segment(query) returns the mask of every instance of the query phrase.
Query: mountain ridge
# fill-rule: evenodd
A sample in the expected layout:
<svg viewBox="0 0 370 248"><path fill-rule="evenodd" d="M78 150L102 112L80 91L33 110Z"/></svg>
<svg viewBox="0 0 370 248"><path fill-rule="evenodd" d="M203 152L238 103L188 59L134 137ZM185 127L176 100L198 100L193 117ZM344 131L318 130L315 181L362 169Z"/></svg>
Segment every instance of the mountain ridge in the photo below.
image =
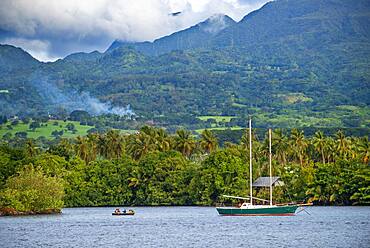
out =
<svg viewBox="0 0 370 248"><path fill-rule="evenodd" d="M178 31L166 36L161 37L157 39L152 42L144 41L146 42L126 42L114 41L111 45L107 50L108 52L116 48L121 47L133 47L138 51L143 53L147 55L159 55L170 52L174 50L183 50L205 46L210 38L216 35L224 29L231 25L233 25L236 23L233 19L226 15L216 14L197 24L183 30Z"/></svg>
<svg viewBox="0 0 370 248"><path fill-rule="evenodd" d="M23 70L39 66L42 63L36 59L29 54L29 53L25 51L21 48L15 46L4 44L0 44L1 53L0 54L0 72L3 73L9 73L14 70Z"/></svg>
<svg viewBox="0 0 370 248"><path fill-rule="evenodd" d="M289 126L300 125L365 127L370 125L370 92L369 81L370 33L367 28L370 21L370 6L367 1L360 0L354 5L346 9L350 2L346 0L314 1L300 0L290 7L291 0L278 0L265 5L260 9L249 14L239 22L224 28L212 37L208 36L200 46L182 50L171 50L172 46L168 46L168 51L162 54L146 53L132 46L120 46L102 53L79 53L53 63L38 63L38 73L5 75L1 87L15 94L5 96L0 94L0 102L4 106L4 113L10 114L21 109L29 112L54 111L48 104L38 101L42 87L34 87L40 77L47 80L47 85L52 85L64 93L73 92L74 96L87 93L103 102L109 102L114 106L123 107L130 104L136 113L146 119L154 119L161 123L169 123L179 125L182 121L196 125L195 117L205 115L245 116L251 114L259 114L259 119L255 122L259 125ZM27 85L27 93L22 93L19 89ZM33 78L32 82L26 78ZM21 98L25 101L16 101Z"/></svg>

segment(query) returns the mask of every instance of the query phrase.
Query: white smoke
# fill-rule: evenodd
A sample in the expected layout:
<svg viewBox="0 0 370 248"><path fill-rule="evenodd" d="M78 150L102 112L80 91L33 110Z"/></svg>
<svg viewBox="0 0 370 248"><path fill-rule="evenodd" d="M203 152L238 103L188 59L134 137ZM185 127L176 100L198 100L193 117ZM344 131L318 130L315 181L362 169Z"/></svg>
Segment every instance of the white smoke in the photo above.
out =
<svg viewBox="0 0 370 248"><path fill-rule="evenodd" d="M113 114L121 116L126 116L130 117L134 115L135 115L129 104L125 107L122 107L114 106L109 102L102 102L96 98L90 96L90 94L86 92L83 92L77 96L78 99L74 103L72 106L73 108L77 107L81 107L76 109L79 109L84 110L90 113L95 115L108 114ZM73 94L71 95L75 95L77 94Z"/></svg>
<svg viewBox="0 0 370 248"><path fill-rule="evenodd" d="M51 105L56 109L61 107L71 112L74 110L83 110L88 112L93 115L112 114L130 118L135 115L129 104L125 107L113 106L111 102L103 102L96 98L91 96L88 92L64 91L60 89L49 81L47 77L41 76L39 72L35 72L31 78L31 84L35 87L45 103L46 104Z"/></svg>
<svg viewBox="0 0 370 248"><path fill-rule="evenodd" d="M214 15L209 18L208 21L207 26L206 24L203 28L203 30L211 34L216 34L220 32L220 31L224 29L228 26L226 22L225 23L225 19L224 15L218 14L220 15Z"/></svg>

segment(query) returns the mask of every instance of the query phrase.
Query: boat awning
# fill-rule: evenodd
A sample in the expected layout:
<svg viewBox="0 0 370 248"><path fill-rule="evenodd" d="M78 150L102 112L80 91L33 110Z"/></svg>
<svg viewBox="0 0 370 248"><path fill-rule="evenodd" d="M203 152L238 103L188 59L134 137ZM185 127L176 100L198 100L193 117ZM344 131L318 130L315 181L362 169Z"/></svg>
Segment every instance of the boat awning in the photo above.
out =
<svg viewBox="0 0 370 248"><path fill-rule="evenodd" d="M254 187L270 187L270 177L260 177L251 185ZM283 186L284 184L284 182L280 180L280 177L271 177L272 186Z"/></svg>

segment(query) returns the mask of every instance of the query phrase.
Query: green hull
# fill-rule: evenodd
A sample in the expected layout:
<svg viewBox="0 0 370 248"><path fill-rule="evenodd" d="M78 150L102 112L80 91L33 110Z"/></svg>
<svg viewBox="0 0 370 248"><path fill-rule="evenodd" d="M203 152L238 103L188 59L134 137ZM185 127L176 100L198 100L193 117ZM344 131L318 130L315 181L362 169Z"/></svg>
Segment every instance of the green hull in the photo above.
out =
<svg viewBox="0 0 370 248"><path fill-rule="evenodd" d="M222 207L220 207L216 208L219 214L219 215L230 216L287 216L294 215L296 210L299 207L296 205L290 205L286 206L275 206L271 207L253 208L248 208L250 209L244 208Z"/></svg>

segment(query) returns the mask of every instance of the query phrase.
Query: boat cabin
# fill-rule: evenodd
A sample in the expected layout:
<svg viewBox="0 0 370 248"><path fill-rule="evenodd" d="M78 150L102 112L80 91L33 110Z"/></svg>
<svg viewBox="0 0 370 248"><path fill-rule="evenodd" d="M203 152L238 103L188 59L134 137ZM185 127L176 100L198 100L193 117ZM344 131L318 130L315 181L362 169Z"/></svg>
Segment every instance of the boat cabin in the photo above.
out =
<svg viewBox="0 0 370 248"><path fill-rule="evenodd" d="M271 177L271 181L270 182L270 177L260 177L251 185L254 187L270 187L283 186L285 185L283 181L279 178L281 177L279 177L275 176Z"/></svg>

